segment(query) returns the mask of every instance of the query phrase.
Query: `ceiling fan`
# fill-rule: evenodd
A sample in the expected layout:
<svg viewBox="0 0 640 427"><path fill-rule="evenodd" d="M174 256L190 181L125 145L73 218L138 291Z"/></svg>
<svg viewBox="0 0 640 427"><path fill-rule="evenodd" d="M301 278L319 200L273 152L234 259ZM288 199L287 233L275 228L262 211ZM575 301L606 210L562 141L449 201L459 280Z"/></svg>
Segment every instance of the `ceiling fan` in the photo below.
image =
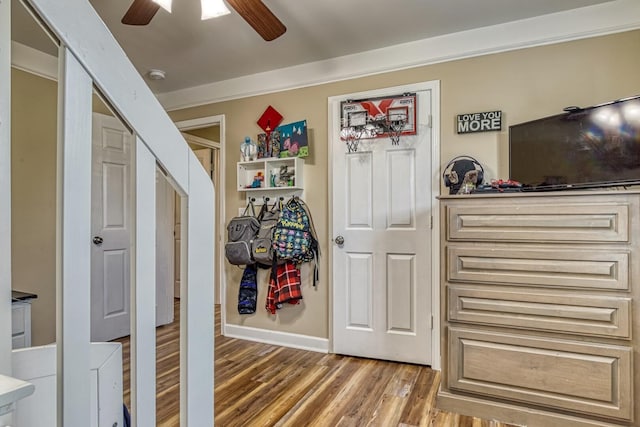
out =
<svg viewBox="0 0 640 427"><path fill-rule="evenodd" d="M265 41L271 41L286 33L286 28L284 25L261 0L225 0ZM121 23L129 25L147 25L162 6L171 13L171 0L133 0L133 2L123 17ZM230 12L221 0L201 0L203 13L202 19L206 19L225 14Z"/></svg>

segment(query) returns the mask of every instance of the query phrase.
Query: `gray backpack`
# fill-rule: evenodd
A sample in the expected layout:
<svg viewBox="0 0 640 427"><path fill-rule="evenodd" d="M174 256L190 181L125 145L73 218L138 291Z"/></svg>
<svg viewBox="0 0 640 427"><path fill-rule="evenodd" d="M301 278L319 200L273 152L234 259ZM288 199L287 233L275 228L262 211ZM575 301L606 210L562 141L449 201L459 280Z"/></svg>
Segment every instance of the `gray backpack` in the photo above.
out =
<svg viewBox="0 0 640 427"><path fill-rule="evenodd" d="M252 255L255 262L264 266L272 267L274 252L272 245L274 230L279 218L282 205L282 201L278 200L274 204L271 209L267 208L266 201L259 215L260 228L252 244Z"/></svg>
<svg viewBox="0 0 640 427"><path fill-rule="evenodd" d="M225 256L230 263L236 265L249 265L255 263L252 256L252 244L260 227L260 223L256 217L253 202L250 200L242 216L232 218L227 227L228 239L225 245ZM249 209L251 209L251 213L249 215Z"/></svg>

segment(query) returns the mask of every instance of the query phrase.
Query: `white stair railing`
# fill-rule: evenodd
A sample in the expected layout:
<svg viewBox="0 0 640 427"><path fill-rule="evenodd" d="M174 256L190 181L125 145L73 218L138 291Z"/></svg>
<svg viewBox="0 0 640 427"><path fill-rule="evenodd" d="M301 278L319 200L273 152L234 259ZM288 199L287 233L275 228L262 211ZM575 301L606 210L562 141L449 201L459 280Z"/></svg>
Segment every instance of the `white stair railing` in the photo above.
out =
<svg viewBox="0 0 640 427"><path fill-rule="evenodd" d="M155 307L149 302L155 300L155 167L160 163L182 198L182 254L181 323L180 400L182 426L213 426L213 274L214 198L212 183L172 122L87 0L24 0L29 7L59 40L58 166L57 293L58 427L89 426L88 396L89 382L90 267L91 95L93 84L135 135L135 236L132 261L131 386L133 423L137 426L155 426ZM10 71L10 1L0 0L0 235L0 316L6 316L10 292L10 265L3 256L11 251L4 238L10 235ZM0 325L0 373L10 373L10 326L4 320Z"/></svg>

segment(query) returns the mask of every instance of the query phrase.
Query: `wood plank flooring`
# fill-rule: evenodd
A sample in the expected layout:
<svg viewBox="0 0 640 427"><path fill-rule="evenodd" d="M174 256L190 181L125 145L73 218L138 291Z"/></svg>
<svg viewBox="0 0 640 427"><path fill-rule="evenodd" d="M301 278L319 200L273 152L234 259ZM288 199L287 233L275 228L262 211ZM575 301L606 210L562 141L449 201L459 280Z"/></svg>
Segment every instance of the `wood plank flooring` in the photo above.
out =
<svg viewBox="0 0 640 427"><path fill-rule="evenodd" d="M265 426L358 427L362 426L401 427L423 426L470 427L511 427L507 424L439 411L433 407L439 382L439 372L422 366L317 353L223 337L220 333L220 309L217 305L215 332L215 426L230 427ZM179 426L179 321L157 329L157 425L170 427ZM130 407L129 383L129 338L118 339L123 345L124 401ZM176 320L180 306L176 302Z"/></svg>

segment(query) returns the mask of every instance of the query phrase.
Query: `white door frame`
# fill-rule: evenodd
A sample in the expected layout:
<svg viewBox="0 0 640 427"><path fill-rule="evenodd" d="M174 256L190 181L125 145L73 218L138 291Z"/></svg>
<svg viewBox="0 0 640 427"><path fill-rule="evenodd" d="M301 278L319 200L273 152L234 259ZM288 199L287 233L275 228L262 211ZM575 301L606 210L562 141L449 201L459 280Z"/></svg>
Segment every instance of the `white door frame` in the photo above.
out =
<svg viewBox="0 0 640 427"><path fill-rule="evenodd" d="M340 124L340 117L333 117L333 105L349 99L358 99L382 96L397 93L416 92L430 90L431 94L431 146L432 175L431 179L433 224L432 241L432 301L433 327L431 347L432 351L432 369L441 369L440 340L440 228L438 195L440 195L440 82L436 80L427 82L391 87L355 93L332 96L328 98L328 172L328 188L333 189L333 138L339 134ZM330 299L329 310L329 321L330 347L333 352L333 275L329 274ZM333 191L329 191L328 221L330 241L331 246L335 234L333 226ZM333 252L329 247L327 251L329 255L329 272L333 269Z"/></svg>
<svg viewBox="0 0 640 427"><path fill-rule="evenodd" d="M226 277L224 267L225 263L223 243L224 241L222 234L226 229L225 218L225 151L226 147L225 138L225 115L223 114L175 122L175 124L180 132L218 125L220 128L219 152L220 158L219 164L220 172L220 178L215 189L218 198L220 202L219 216L218 220L219 224L219 233L214 244L216 256L219 258L220 271L218 273L218 279L220 284L221 326L222 333L224 333L224 327L226 323L225 307L226 295ZM219 148L213 146L210 148Z"/></svg>
<svg viewBox="0 0 640 427"><path fill-rule="evenodd" d="M205 138L200 137L183 132L181 132L186 141L191 144L197 145L203 148L209 148L213 149L220 150L221 146L219 142L212 141Z"/></svg>

